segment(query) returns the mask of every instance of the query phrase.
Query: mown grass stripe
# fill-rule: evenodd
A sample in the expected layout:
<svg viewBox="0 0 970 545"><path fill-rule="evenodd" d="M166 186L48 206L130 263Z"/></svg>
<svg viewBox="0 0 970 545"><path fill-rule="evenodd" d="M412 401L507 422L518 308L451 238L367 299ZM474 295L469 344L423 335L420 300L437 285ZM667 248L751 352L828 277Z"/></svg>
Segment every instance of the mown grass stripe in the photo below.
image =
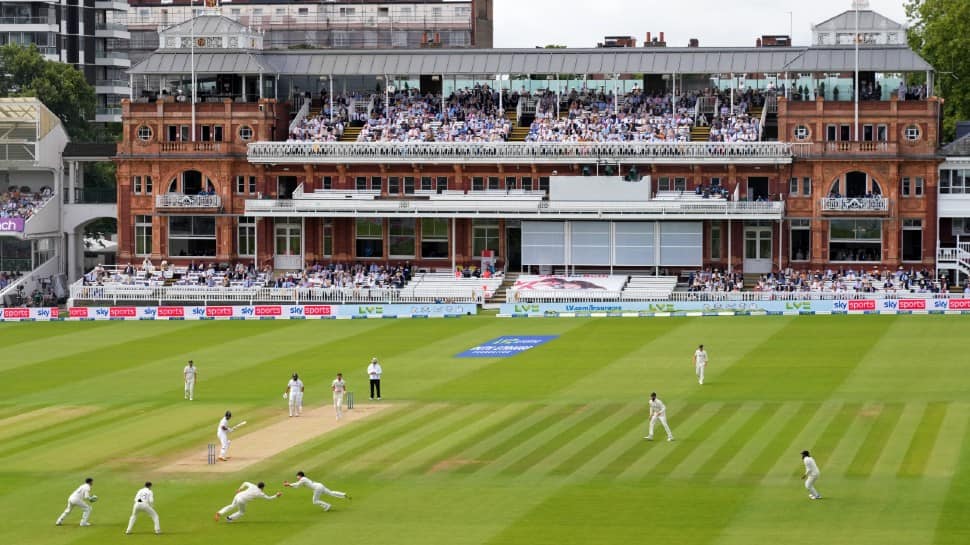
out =
<svg viewBox="0 0 970 545"><path fill-rule="evenodd" d="M440 419L431 426L426 426L419 431L409 433L343 465L348 471L361 470L367 471L375 479L386 478L395 464L403 462L432 447L438 441L461 429L465 428L481 419L485 414L492 411L492 407L474 404L460 407Z"/></svg>
<svg viewBox="0 0 970 545"><path fill-rule="evenodd" d="M932 402L927 405L917 428L911 439L902 463L896 473L897 477L922 477L948 410L948 404L944 402Z"/></svg>
<svg viewBox="0 0 970 545"><path fill-rule="evenodd" d="M893 431L887 439L887 445L878 456L870 472L870 478L895 475L902 463L909 446L927 406L925 402L913 401L904 404L899 420Z"/></svg>
<svg viewBox="0 0 970 545"><path fill-rule="evenodd" d="M612 426L602 430L601 435L589 437L592 441L556 466L549 474L559 476L584 475L583 471L598 455L602 454L605 445L614 444L618 438L628 433L630 429L643 420L643 408L642 403L631 403L625 407L622 413L626 416L613 422Z"/></svg>
<svg viewBox="0 0 970 545"><path fill-rule="evenodd" d="M811 444L798 450L809 450L820 466L822 470L829 475L840 474L845 470L851 457L857 450L866 430L871 426L871 418L865 419L859 417L864 405L860 403L850 403L843 406L829 423L824 432ZM801 474L804 470L803 466L793 466L789 474ZM793 457L800 459L797 451Z"/></svg>
<svg viewBox="0 0 970 545"><path fill-rule="evenodd" d="M970 420L970 407L967 403L959 402L952 402L942 423L940 431L925 469L923 475L929 477L952 477L956 470L956 466L961 454L960 448Z"/></svg>
<svg viewBox="0 0 970 545"><path fill-rule="evenodd" d="M669 477L671 473L701 445L726 421L730 419L738 412L743 404L737 403L726 403L717 412L701 424L688 436L682 435L678 437L676 430L673 430L676 441L670 447L662 458L656 462L651 470L644 478L649 479L657 477Z"/></svg>
<svg viewBox="0 0 970 545"><path fill-rule="evenodd" d="M903 405L897 403L886 406L871 427L868 434L845 472L846 477L858 478L870 476L876 461L885 450L890 436L898 424L903 411Z"/></svg>
<svg viewBox="0 0 970 545"><path fill-rule="evenodd" d="M764 483L789 481L794 473L793 467L800 461L799 452L806 449L811 449L828 424L834 420L839 413L842 403L833 401L820 404L808 403L794 420L791 427L786 427L754 461L745 472L746 479ZM766 472L764 468L770 468Z"/></svg>
<svg viewBox="0 0 970 545"><path fill-rule="evenodd" d="M474 474L498 462L506 453L535 436L550 426L555 422L567 416L577 408L572 405L554 405L551 411L529 425L519 429L513 434L482 452L474 458L478 463L464 465L456 468L455 473L462 474Z"/></svg>
<svg viewBox="0 0 970 545"><path fill-rule="evenodd" d="M559 465L562 461L571 456L578 450L588 445L591 437L598 435L601 427L608 426L616 419L622 417L622 410L624 406L620 404L609 404L598 407L590 416L568 430L569 434L563 433L558 436L555 441L549 443L540 450L535 451L536 456L531 456L516 466L520 476L544 475Z"/></svg>
<svg viewBox="0 0 970 545"><path fill-rule="evenodd" d="M722 467L715 477L715 481L740 478L756 457L763 452L773 439L789 425L796 421L802 405L798 402L782 403L777 409L771 411L770 419L759 427L751 432L751 440L745 441L743 445Z"/></svg>
<svg viewBox="0 0 970 545"><path fill-rule="evenodd" d="M758 432L782 404L778 403L770 403L765 405L753 404L750 408L746 406L738 413L745 418L738 418L739 422L733 429L728 430L727 436L720 446L715 449L706 447L698 451L707 455L706 461L694 470L690 477L694 479L701 478L711 479L716 475L750 442L758 436ZM689 463L685 462L683 468L689 467ZM729 428L727 423L724 428Z"/></svg>
<svg viewBox="0 0 970 545"><path fill-rule="evenodd" d="M432 456L418 464L412 472L419 474L437 473L442 467L442 465L457 459L458 455L471 449L475 446L492 437L529 415L533 415L541 406L537 404L507 404L501 409L492 413L476 426L472 426L455 434L449 439L453 440Z"/></svg>
<svg viewBox="0 0 970 545"><path fill-rule="evenodd" d="M657 463L668 454L668 448L663 446L656 446L644 440L643 435L645 431L641 425L642 432L635 439L630 447L639 451L639 455L619 474L615 476L618 481L637 481L650 473ZM676 438L686 438L696 437L696 430L715 416L723 408L723 404L719 402L712 403L692 403L679 410L678 424L670 426ZM663 430L655 430L657 441L665 442L666 438ZM692 411L687 409L693 407Z"/></svg>
<svg viewBox="0 0 970 545"><path fill-rule="evenodd" d="M595 425L601 414L610 407L600 407L598 410L592 406L584 406L578 411L561 422L554 425L544 432L537 435L535 439L524 444L520 447L509 453L510 462L495 465L501 475L519 475L530 468L546 459L555 451L578 434L579 430L587 429L589 425Z"/></svg>
<svg viewBox="0 0 970 545"><path fill-rule="evenodd" d="M603 474L619 476L632 466L648 451L645 447L642 435L630 443L626 450L616 458L604 469ZM680 427L691 419L704 404L700 403L689 403L681 407L673 405L669 408L677 411L668 410L668 414L676 415L677 419L675 423L668 422L675 437L678 437L679 430L687 433L687 428L674 427L678 422ZM664 439L665 432L658 423L659 430L654 430L658 438ZM645 409L644 419L649 422L649 410ZM641 427L644 436L647 430Z"/></svg>

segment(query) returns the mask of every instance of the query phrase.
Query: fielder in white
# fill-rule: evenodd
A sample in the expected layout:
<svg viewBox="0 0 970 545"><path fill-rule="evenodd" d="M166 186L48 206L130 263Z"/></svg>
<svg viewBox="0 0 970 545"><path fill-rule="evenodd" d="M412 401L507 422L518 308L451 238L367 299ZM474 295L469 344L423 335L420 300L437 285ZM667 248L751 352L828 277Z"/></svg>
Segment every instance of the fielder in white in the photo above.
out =
<svg viewBox="0 0 970 545"><path fill-rule="evenodd" d="M224 417L221 419L217 429L217 438L219 439L221 446L219 460L224 461L228 461L228 453L231 442L228 436L233 430L233 428L229 426L229 420L231 419L232 415L231 411L226 411Z"/></svg>
<svg viewBox="0 0 970 545"><path fill-rule="evenodd" d="M668 441L673 441L674 437L667 422L664 402L657 398L657 393L651 393L649 402L650 412L648 435L644 438L651 441L653 440L654 428L655 422L659 420L666 432Z"/></svg>
<svg viewBox="0 0 970 545"><path fill-rule="evenodd" d="M184 383L184 397L191 401L194 397L194 387L198 376L198 372L192 360L189 360L183 371Z"/></svg>
<svg viewBox="0 0 970 545"><path fill-rule="evenodd" d="M802 477L805 482L804 484L809 493L809 498L814 500L821 499L821 496L815 488L814 485L820 475L820 471L814 459L807 450L801 452L803 462L805 469L805 473Z"/></svg>
<svg viewBox="0 0 970 545"><path fill-rule="evenodd" d="M226 522L231 522L244 516L246 507L249 501L258 498L269 500L275 499L281 496L283 492L278 492L274 495L267 495L263 490L265 486L265 482L260 482L255 485L249 482L243 482L241 486L238 488L231 504L224 507L215 514L214 519L218 522L221 516L234 509L237 511L226 517Z"/></svg>
<svg viewBox="0 0 970 545"><path fill-rule="evenodd" d="M695 352L693 358L695 369L695 373L698 378L698 383L703 386L705 369L708 362L708 355L702 343Z"/></svg>
<svg viewBox="0 0 970 545"><path fill-rule="evenodd" d="M161 534L159 518L157 513L154 508L154 497L151 482L146 482L143 488L138 491L135 496L133 508L125 534L127 535L131 533L139 513L143 512L150 516L154 524L154 530L155 534Z"/></svg>
<svg viewBox="0 0 970 545"><path fill-rule="evenodd" d="M302 406L303 394L305 389L303 383L299 378L298 374L294 373L285 390L284 397L289 399L289 416L292 417L301 415L302 411Z"/></svg>
<svg viewBox="0 0 970 545"><path fill-rule="evenodd" d="M325 494L333 497L342 498L349 500L351 499L349 494L344 492L331 490L321 483L308 479L302 470L296 473L298 479L295 483L283 482L284 486L294 488L305 486L309 488L313 491L312 503L320 507L325 511L329 511L332 507L330 503L325 502L320 499L321 495Z"/></svg>
<svg viewBox="0 0 970 545"><path fill-rule="evenodd" d="M83 512L79 525L83 527L90 526L89 519L92 509L92 507L89 502L96 502L98 497L92 494L93 478L85 478L85 482L81 485L69 496L67 506L63 513L59 516L55 523L57 525L61 525L64 520L71 512L75 507L81 509Z"/></svg>
<svg viewBox="0 0 970 545"><path fill-rule="evenodd" d="M333 403L335 411L336 417L339 420L342 416L342 410L344 394L346 391L346 384L342 377L342 373L338 373L335 380L332 381Z"/></svg>

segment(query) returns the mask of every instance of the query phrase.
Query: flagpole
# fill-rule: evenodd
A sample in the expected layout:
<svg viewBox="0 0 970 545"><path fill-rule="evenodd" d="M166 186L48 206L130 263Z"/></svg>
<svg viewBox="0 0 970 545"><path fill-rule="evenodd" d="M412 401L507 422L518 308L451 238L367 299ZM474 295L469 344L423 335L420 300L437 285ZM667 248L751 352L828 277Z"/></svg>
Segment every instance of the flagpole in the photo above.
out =
<svg viewBox="0 0 970 545"><path fill-rule="evenodd" d="M861 40L859 32L859 11L862 3L860 0L854 1L855 15L855 22L854 75L854 140L859 141L859 59L859 44Z"/></svg>

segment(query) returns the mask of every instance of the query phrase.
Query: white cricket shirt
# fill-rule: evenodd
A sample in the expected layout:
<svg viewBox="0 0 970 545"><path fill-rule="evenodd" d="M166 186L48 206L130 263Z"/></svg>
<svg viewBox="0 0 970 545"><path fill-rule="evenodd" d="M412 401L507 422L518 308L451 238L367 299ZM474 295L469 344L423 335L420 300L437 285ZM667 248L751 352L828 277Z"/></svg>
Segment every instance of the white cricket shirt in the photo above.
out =
<svg viewBox="0 0 970 545"><path fill-rule="evenodd" d="M346 385L344 380L340 379L336 379L332 381L332 389L334 394L343 394L346 390Z"/></svg>
<svg viewBox="0 0 970 545"><path fill-rule="evenodd" d="M252 483L244 482L240 488L245 488L235 496L236 500L240 502L244 503L256 498L261 498L270 500L275 499L275 496L266 495L262 490Z"/></svg>
<svg viewBox="0 0 970 545"><path fill-rule="evenodd" d="M223 427L230 428L228 418L223 417L220 422L217 428L217 434L224 434L228 433L229 429L223 430Z"/></svg>
<svg viewBox="0 0 970 545"><path fill-rule="evenodd" d="M85 483L80 486L71 494L70 499L76 501L86 500L86 499L90 498L91 484Z"/></svg>
<svg viewBox="0 0 970 545"><path fill-rule="evenodd" d="M186 381L195 382L197 368L194 366L185 366L183 373Z"/></svg>
<svg viewBox="0 0 970 545"><path fill-rule="evenodd" d="M154 499L153 493L150 488L144 487L136 492L136 494L134 499L135 503L142 503L153 507Z"/></svg>
<svg viewBox="0 0 970 545"><path fill-rule="evenodd" d="M650 410L651 415L665 416L665 406L663 402L658 398L649 402Z"/></svg>
<svg viewBox="0 0 970 545"><path fill-rule="evenodd" d="M813 457L808 456L803 458L803 462L805 466L806 474L810 476L818 477L820 475L820 471Z"/></svg>
<svg viewBox="0 0 970 545"><path fill-rule="evenodd" d="M708 358L706 351L699 349L695 351L695 360L697 365L706 365Z"/></svg>
<svg viewBox="0 0 970 545"><path fill-rule="evenodd" d="M303 393L304 385L300 379L291 379L288 383L288 388L290 389L290 393Z"/></svg>

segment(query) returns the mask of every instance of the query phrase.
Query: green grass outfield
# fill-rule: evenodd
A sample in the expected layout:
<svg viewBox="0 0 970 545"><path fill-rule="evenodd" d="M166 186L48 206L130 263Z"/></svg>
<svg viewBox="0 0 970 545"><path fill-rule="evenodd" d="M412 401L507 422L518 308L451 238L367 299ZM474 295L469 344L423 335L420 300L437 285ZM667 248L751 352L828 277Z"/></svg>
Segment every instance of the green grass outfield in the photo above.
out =
<svg viewBox="0 0 970 545"><path fill-rule="evenodd" d="M951 316L886 316L623 319L503 319L481 316L448 320L34 323L0 325L0 543L40 545L133 543L406 545L665 544L970 544L970 355L970 318ZM286 418L280 394L294 369L307 382L307 406L329 403L328 382L341 370L360 401L366 388L365 366L375 353L383 360L385 400L395 407L307 442L238 474L160 474L163 460L212 441L220 414L228 407L256 428ZM299 469L335 489L353 492L353 502L334 499L335 510L325 514L310 504L309 490L288 491L278 502L254 502L240 523L214 523L211 514L229 501L241 480L265 480L272 491ZM457 359L456 353L500 335L557 334L559 339L508 359ZM134 493L145 479L153 480L164 536L155 538L145 517L132 537L123 536ZM53 525L69 493L89 474L100 497L89 528L77 528L78 512L62 528ZM652 389L665 401L677 442L645 442L645 402ZM811 449L821 466L821 502L810 502L800 480L800 450ZM196 402L182 400L181 369L190 357L201 368ZM702 341L711 357L707 385L696 385L690 355Z"/></svg>

